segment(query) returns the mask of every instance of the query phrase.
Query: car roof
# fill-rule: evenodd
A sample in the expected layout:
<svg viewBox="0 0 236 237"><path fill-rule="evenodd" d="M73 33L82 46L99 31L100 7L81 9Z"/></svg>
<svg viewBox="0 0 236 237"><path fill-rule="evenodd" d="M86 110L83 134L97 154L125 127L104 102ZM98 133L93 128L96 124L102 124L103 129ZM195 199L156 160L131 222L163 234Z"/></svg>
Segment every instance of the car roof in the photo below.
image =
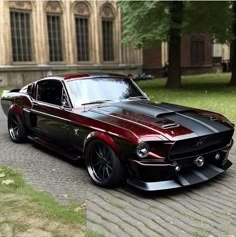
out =
<svg viewBox="0 0 236 237"><path fill-rule="evenodd" d="M77 79L90 78L95 78L108 77L117 78L115 77L122 78L127 78L127 76L120 74L115 73L111 73L95 72L89 73L85 72L87 73L73 73L67 74L51 75L47 77L48 79L51 78L59 78L63 80Z"/></svg>

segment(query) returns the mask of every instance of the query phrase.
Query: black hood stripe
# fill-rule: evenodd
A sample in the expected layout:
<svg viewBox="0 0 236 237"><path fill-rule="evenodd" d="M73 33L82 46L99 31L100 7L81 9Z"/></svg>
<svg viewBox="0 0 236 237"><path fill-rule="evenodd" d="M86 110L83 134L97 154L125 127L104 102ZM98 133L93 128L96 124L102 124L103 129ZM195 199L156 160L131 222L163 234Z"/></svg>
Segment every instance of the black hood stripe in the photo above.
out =
<svg viewBox="0 0 236 237"><path fill-rule="evenodd" d="M186 114L176 113L181 116L189 119L201 124L209 129L213 132L218 132L220 131L216 129L208 124L203 122L198 119L196 119L192 117L185 115Z"/></svg>

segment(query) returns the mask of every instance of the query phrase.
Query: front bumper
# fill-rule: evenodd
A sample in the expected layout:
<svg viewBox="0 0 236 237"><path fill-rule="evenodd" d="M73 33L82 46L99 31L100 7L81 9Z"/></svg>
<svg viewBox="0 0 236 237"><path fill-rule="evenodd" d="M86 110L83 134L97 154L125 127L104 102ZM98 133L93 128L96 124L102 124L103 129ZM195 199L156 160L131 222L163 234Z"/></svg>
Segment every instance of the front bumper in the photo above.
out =
<svg viewBox="0 0 236 237"><path fill-rule="evenodd" d="M206 163L201 167L197 167L194 163L195 158L183 160L178 160L177 162L167 163L161 163L157 161L151 160L140 161L136 160L130 160L130 167L132 171L132 175L127 180L128 184L142 190L148 191L152 191L172 189L193 185L204 182L213 178L221 174L233 164L228 160L228 151L221 155L224 155L222 160L216 161L213 158L213 154L209 154L209 155L205 157ZM176 163L180 164L182 168L180 172L175 172Z"/></svg>

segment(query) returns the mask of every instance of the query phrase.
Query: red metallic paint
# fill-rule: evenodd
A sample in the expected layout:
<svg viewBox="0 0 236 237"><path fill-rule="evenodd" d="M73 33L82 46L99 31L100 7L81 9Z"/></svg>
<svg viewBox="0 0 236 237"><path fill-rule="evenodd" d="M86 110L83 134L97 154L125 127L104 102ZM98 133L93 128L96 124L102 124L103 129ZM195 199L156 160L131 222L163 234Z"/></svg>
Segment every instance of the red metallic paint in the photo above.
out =
<svg viewBox="0 0 236 237"><path fill-rule="evenodd" d="M96 138L100 139L101 140L111 147L118 155L120 153L119 149L116 143L115 142L109 135L102 132L94 131L95 132L91 132L87 137L84 142L84 149L85 151L86 147L90 141Z"/></svg>

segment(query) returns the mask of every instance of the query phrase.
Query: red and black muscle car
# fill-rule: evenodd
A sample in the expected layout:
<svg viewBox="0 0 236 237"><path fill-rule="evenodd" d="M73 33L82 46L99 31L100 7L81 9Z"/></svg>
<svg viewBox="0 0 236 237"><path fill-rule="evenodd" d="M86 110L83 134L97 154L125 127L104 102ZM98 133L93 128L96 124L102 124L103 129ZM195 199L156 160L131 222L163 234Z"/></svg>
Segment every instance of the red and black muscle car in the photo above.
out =
<svg viewBox="0 0 236 237"><path fill-rule="evenodd" d="M232 137L234 130L234 125L222 115L212 112L165 103L152 103L147 97L131 79L122 75L112 74L92 73L94 74L74 74L58 76L51 76L32 83L20 89L13 90L3 95L1 99L2 108L8 118L8 131L13 142L20 143L31 140L63 154L68 158L76 160L84 159L89 176L97 184L104 187L114 187L125 181L141 190L159 190L182 187L206 181L222 173L232 165L227 156L233 143Z"/></svg>

